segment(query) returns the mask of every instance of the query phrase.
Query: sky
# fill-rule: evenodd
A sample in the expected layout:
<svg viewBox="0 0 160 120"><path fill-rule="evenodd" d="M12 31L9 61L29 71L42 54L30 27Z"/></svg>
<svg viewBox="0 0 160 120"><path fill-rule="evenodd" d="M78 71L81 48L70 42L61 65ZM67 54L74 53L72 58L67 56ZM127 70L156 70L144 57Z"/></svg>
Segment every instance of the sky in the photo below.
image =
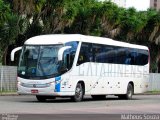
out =
<svg viewBox="0 0 160 120"><path fill-rule="evenodd" d="M126 0L126 6L127 8L131 7L135 7L138 11L143 10L147 10L149 8L150 4L150 0Z"/></svg>

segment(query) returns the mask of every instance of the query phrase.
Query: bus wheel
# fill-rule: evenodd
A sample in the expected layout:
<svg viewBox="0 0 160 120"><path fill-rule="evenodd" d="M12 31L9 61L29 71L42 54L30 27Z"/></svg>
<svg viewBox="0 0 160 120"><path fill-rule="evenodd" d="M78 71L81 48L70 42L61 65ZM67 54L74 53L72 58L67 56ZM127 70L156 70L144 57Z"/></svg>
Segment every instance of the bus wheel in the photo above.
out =
<svg viewBox="0 0 160 120"><path fill-rule="evenodd" d="M133 91L133 87L132 84L128 84L127 91L126 95L125 96L126 99L132 99L134 89Z"/></svg>
<svg viewBox="0 0 160 120"><path fill-rule="evenodd" d="M106 99L106 95L91 95L94 100L102 100Z"/></svg>
<svg viewBox="0 0 160 120"><path fill-rule="evenodd" d="M40 102L45 102L46 101L46 97L44 96L36 95L37 100Z"/></svg>
<svg viewBox="0 0 160 120"><path fill-rule="evenodd" d="M84 92L83 88L81 83L78 83L75 90L75 95L70 98L75 102L79 102L83 100Z"/></svg>
<svg viewBox="0 0 160 120"><path fill-rule="evenodd" d="M125 95L119 95L118 97L121 99L125 99L129 100L132 99L133 93L134 93L133 90L134 92L132 84L129 83L127 89L127 91Z"/></svg>

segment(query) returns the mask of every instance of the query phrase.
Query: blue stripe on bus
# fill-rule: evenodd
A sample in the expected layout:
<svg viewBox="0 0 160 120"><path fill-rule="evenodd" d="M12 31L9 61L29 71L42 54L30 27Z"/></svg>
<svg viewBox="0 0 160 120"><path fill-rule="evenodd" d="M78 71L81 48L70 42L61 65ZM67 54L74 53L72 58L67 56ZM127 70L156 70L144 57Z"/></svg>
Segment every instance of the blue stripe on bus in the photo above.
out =
<svg viewBox="0 0 160 120"><path fill-rule="evenodd" d="M61 83L60 85L61 76L57 76L59 77L55 77L55 92L60 92Z"/></svg>

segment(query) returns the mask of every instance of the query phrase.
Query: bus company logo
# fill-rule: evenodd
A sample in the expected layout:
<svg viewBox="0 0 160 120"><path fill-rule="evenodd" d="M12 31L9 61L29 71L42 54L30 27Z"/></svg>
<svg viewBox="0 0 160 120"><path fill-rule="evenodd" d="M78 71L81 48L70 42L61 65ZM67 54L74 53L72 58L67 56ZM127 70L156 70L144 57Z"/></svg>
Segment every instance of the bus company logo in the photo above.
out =
<svg viewBox="0 0 160 120"><path fill-rule="evenodd" d="M109 77L126 77L143 78L147 78L149 74L149 70L147 65L145 66L141 66L125 65L115 64L93 63L87 63L80 65L77 70L78 70L78 76L92 76Z"/></svg>
<svg viewBox="0 0 160 120"><path fill-rule="evenodd" d="M31 81L33 82L29 82L26 84L40 84L40 82L36 81Z"/></svg>
<svg viewBox="0 0 160 120"><path fill-rule="evenodd" d="M36 88L36 84L33 84L33 87Z"/></svg>

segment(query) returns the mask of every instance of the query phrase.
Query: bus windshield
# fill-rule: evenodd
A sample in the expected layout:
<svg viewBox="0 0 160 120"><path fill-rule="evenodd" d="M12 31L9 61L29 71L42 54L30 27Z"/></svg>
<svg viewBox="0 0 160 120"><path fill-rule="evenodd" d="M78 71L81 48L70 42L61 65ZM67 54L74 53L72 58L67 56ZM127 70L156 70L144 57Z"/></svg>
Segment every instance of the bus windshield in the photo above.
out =
<svg viewBox="0 0 160 120"><path fill-rule="evenodd" d="M58 61L58 52L61 47L63 47L63 45L51 45L35 46L31 45L33 46L25 46L23 47L18 68L18 76L25 78L32 79L41 79L53 77L58 76L59 72L60 63Z"/></svg>

